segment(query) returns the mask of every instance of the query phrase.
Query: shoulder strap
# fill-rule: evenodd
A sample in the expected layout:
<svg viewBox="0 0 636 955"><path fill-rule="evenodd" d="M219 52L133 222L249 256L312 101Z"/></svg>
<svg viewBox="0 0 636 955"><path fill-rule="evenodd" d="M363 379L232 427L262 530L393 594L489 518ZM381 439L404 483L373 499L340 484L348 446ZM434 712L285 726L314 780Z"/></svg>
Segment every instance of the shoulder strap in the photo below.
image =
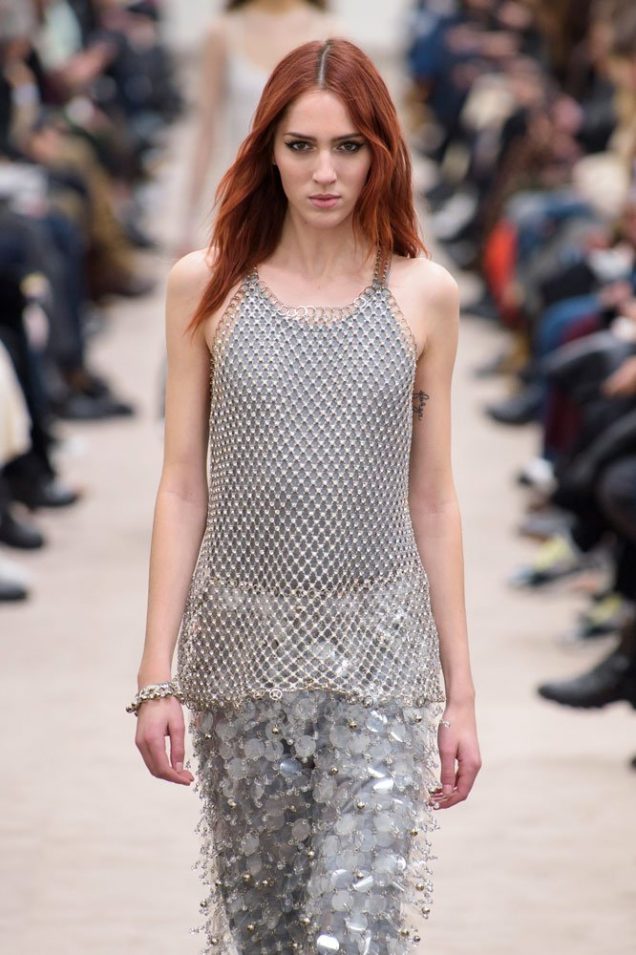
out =
<svg viewBox="0 0 636 955"><path fill-rule="evenodd" d="M392 259L392 255L389 255L388 259L383 263L380 250L378 249L375 262L373 282L374 286L379 287L385 287L387 286L391 270Z"/></svg>

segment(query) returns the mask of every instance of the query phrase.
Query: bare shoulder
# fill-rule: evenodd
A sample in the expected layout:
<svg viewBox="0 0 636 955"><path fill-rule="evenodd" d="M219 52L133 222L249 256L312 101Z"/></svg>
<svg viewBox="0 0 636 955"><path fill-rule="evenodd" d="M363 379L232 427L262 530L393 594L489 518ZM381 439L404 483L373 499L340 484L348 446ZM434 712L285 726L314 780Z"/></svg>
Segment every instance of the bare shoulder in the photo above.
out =
<svg viewBox="0 0 636 955"><path fill-rule="evenodd" d="M401 287L410 296L414 296L427 304L453 309L459 296L459 287L457 281L449 270L439 263L426 257L408 258L394 254L392 270L393 285Z"/></svg>
<svg viewBox="0 0 636 955"><path fill-rule="evenodd" d="M411 330L417 346L418 356L422 354L437 335L449 341L455 337L459 321L459 286L451 272L439 263L425 257L410 258L394 255L389 283L392 292L407 323ZM454 334L449 337L448 333L452 329Z"/></svg>
<svg viewBox="0 0 636 955"><path fill-rule="evenodd" d="M168 274L168 291L172 298L177 297L183 304L190 299L198 301L211 277L211 266L208 249L199 249L187 254L174 263Z"/></svg>
<svg viewBox="0 0 636 955"><path fill-rule="evenodd" d="M211 280L214 261L214 250L204 248L189 253L178 260L172 267L168 275L167 294L169 313L174 316L173 321L180 325L187 326ZM241 285L240 280L230 288L219 308L207 315L200 327L202 333L210 349L218 324Z"/></svg>

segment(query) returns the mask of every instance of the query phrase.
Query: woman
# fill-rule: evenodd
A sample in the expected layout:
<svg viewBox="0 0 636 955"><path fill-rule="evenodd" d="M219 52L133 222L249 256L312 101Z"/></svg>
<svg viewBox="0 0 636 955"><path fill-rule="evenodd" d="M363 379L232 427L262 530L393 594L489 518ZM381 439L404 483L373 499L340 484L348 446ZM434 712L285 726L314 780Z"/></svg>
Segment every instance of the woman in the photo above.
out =
<svg viewBox="0 0 636 955"><path fill-rule="evenodd" d="M296 46L313 39L324 39L335 32L335 20L326 12L327 0L227 0L224 12L213 21L207 33L203 48L196 128L186 193L179 248L184 253L196 247L197 232L209 211L209 202L203 199L206 181L213 155L216 159L215 168L223 170L229 164L246 134L268 76L278 61Z"/></svg>
<svg viewBox="0 0 636 955"><path fill-rule="evenodd" d="M210 891L204 905L208 953L235 947L241 953L339 952L396 953L420 938L401 904L415 901L426 917L431 901L429 832L438 826L431 809L453 806L467 797L480 764L465 621L460 520L451 471L449 398L458 327L458 287L447 271L424 256L411 198L410 162L387 89L370 60L346 39L303 44L276 67L267 83L251 131L218 188L219 207L210 250L189 254L172 268L167 297L168 368L165 461L158 494L152 543L147 632L132 709L138 713L136 742L152 775L180 784L194 781L184 762L183 701L190 707L203 809L201 866ZM180 625L177 680L169 679ZM434 773L440 747L441 786ZM209 492L205 475L209 428Z"/></svg>

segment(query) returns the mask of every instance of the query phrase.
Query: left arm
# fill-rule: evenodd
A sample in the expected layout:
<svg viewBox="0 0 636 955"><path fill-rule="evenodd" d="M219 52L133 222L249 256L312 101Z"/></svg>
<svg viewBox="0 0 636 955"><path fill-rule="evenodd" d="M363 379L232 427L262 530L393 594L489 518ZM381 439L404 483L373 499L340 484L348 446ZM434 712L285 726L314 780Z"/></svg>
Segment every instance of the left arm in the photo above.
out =
<svg viewBox="0 0 636 955"><path fill-rule="evenodd" d="M465 605L463 548L461 521L451 462L451 383L457 348L459 324L459 290L453 277L441 266L428 262L418 264L413 279L421 290L409 299L418 305L420 331L425 344L417 363L413 395L413 427L409 481L409 504L417 545L430 585L432 609L440 640L440 655L447 700L444 717L452 726L440 724L439 735L443 793L441 805L446 808L466 798L481 765L475 722L475 692L470 666Z"/></svg>

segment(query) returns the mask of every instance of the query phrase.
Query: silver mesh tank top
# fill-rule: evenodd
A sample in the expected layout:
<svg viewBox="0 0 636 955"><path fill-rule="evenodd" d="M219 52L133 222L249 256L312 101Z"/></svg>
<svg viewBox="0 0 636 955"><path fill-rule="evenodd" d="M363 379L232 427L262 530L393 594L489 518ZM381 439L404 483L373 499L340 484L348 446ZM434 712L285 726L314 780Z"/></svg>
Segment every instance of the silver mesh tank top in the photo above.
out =
<svg viewBox="0 0 636 955"><path fill-rule="evenodd" d="M373 281L349 306L338 308L290 307L279 302L254 269L244 280L218 324L211 357L211 401L209 425L209 498L207 523L187 597L178 642L177 679L187 704L196 709L266 697L277 699L288 690L321 689L370 705L396 700L411 707L444 700L438 636L431 609L428 580L415 541L407 498L416 351L414 338L377 266Z"/></svg>

